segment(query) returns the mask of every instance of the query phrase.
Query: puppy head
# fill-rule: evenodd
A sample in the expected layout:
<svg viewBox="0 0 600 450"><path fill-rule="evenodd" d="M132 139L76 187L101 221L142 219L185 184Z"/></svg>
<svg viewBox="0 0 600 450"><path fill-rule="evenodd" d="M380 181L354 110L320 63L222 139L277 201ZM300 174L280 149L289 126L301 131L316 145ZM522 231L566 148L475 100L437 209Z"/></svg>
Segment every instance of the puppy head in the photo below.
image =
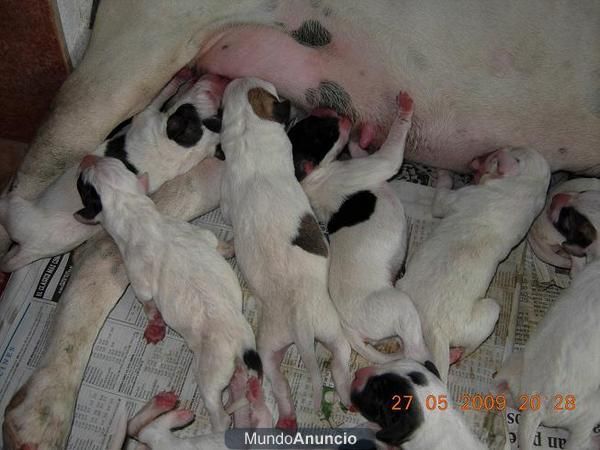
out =
<svg viewBox="0 0 600 450"><path fill-rule="evenodd" d="M221 118L219 112L222 97L228 83L228 79L210 74L202 77L186 91L176 96L175 100L166 112L165 133L168 139L185 149L197 151L214 152L214 148L218 144L221 125Z"/></svg>
<svg viewBox="0 0 600 450"><path fill-rule="evenodd" d="M121 161L115 158L106 157L102 158L94 155L86 155L80 163L77 189L84 207L74 214L75 219L82 223L93 225L100 223L102 219L103 202L116 192L126 193L136 195L145 195L148 191L148 178L147 173L137 177L125 167Z"/></svg>
<svg viewBox="0 0 600 450"><path fill-rule="evenodd" d="M290 119L291 103L287 100L280 100L276 90L272 84L257 78L243 78L232 81L225 91L223 102L225 114L229 116L241 113L246 117L252 117L268 123L275 123L284 124Z"/></svg>
<svg viewBox="0 0 600 450"><path fill-rule="evenodd" d="M523 148L505 148L474 159L471 163L471 167L474 172L474 180L476 184L484 184L489 180L511 177L525 176L539 178L548 178L550 174L550 169L546 160L535 150Z"/></svg>
<svg viewBox="0 0 600 450"><path fill-rule="evenodd" d="M295 124L287 133L292 145L293 158L296 178L300 181L313 171L321 162L330 163L335 160L349 139L350 123L347 119L342 119L333 111L324 113L314 113Z"/></svg>
<svg viewBox="0 0 600 450"><path fill-rule="evenodd" d="M351 387L351 400L354 407L368 420L380 426L381 430L376 433L377 439L393 446L399 446L406 442L417 438L420 433L426 432L428 417L436 412L430 411L424 406L428 395L434 395L447 394L446 390L439 378L435 366L430 361L426 363L427 367L413 360L398 360L379 367L367 367L357 371Z"/></svg>
<svg viewBox="0 0 600 450"><path fill-rule="evenodd" d="M598 228L600 224L600 191L591 190L580 192L564 192L558 193L553 196L547 211L547 216L555 228L562 236L564 240L561 244L562 249L570 255L577 257L586 257L592 259L598 256L600 247L598 243Z"/></svg>

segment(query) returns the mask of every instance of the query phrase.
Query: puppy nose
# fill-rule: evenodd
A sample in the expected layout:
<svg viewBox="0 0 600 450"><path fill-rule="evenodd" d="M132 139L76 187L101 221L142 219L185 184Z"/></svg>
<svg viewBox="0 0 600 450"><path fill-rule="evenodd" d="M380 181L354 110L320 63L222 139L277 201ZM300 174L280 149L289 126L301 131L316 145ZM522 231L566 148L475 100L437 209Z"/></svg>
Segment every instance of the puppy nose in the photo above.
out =
<svg viewBox="0 0 600 450"><path fill-rule="evenodd" d="M99 157L94 155L89 154L85 156L84 157L80 163L80 170L83 170L88 168L92 166L98 161Z"/></svg>

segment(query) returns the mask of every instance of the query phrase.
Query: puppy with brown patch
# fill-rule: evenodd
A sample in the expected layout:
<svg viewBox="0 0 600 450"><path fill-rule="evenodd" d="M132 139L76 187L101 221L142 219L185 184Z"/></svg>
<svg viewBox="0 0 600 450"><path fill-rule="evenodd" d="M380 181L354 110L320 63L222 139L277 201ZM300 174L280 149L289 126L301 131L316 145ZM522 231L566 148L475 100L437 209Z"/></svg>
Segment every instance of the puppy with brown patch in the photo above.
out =
<svg viewBox="0 0 600 450"><path fill-rule="evenodd" d="M88 155L82 160L78 188L85 208L99 207L99 211L92 219L100 223L115 241L123 258L129 280L138 300L142 302L152 325L158 308L167 324L180 334L194 354L194 368L200 391L214 431L224 431L229 425L229 416L224 410L221 398L223 391L228 385L236 365L245 365L250 370L262 373L260 358L255 350L255 338L252 330L242 313L242 293L236 274L222 256L231 256L231 245L220 241L211 231L161 215L152 200L146 196L148 183L146 175L136 178L119 160ZM74 217L82 221L80 211Z"/></svg>
<svg viewBox="0 0 600 450"><path fill-rule="evenodd" d="M549 218L566 238L562 248L569 254L574 255L582 266L576 265L572 283L553 304L531 336L522 352L513 353L496 377L496 382L500 391L509 391L515 401L524 395L529 398L536 394L540 396L540 408L522 410L519 425L519 448L525 450L533 448L534 437L540 424L569 429L570 435L565 450L590 450L598 448L598 443L593 441L592 430L600 420L600 326L600 241L597 236L600 225L600 191L591 190L579 193L557 194L552 198Z"/></svg>
<svg viewBox="0 0 600 450"><path fill-rule="evenodd" d="M306 195L295 178L291 144L282 125L289 115L289 103L279 100L274 86L259 79L248 78L232 81L225 91L222 137L222 147L226 157L226 168L223 176L221 206L224 216L233 224L237 261L253 293L261 302L257 347L263 363L265 375L270 379L279 410L278 428L296 428L296 418L289 385L280 370L280 364L289 346L295 344L312 379L314 408L320 409L322 386L320 370L314 349L315 339L323 343L333 354L331 369L339 396L346 405L349 401L349 362L351 350L342 330L338 316L327 289L328 258L329 249L312 211Z"/></svg>
<svg viewBox="0 0 600 450"><path fill-rule="evenodd" d="M413 101L407 93L400 93L397 99L397 116L385 144L371 156L353 143L349 146L352 160L339 160L338 156L348 141L350 126L348 119L339 119L333 111L320 110L295 125L288 134L292 143L296 175L306 193L319 220L327 224L330 242L329 293L342 319L342 324L353 348L365 358L378 363L385 363L403 355L424 362L431 358L424 342L419 316L410 298L393 285L404 261L407 247L407 226L403 205L387 182L399 170L403 160L405 144L413 113ZM365 341L373 343L391 337L400 337L403 342L403 352L399 354L385 355L366 345Z"/></svg>
<svg viewBox="0 0 600 450"><path fill-rule="evenodd" d="M492 333L500 311L498 303L485 295L498 265L524 237L532 223L543 207L551 171L546 160L534 149L512 148L499 150L473 161L477 185L470 185L458 190L438 189L433 206L433 215L442 219L430 235L408 260L406 274L395 284L412 299L420 315L426 344L433 355L443 381L447 381L450 361L450 347L456 347L452 360L456 360L471 353Z"/></svg>

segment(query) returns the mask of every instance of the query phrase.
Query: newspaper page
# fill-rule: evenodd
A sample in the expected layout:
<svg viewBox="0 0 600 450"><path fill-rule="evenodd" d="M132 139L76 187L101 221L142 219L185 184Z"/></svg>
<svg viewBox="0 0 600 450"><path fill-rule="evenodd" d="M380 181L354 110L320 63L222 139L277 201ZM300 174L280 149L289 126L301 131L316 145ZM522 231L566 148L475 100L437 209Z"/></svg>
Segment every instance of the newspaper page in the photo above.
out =
<svg viewBox="0 0 600 450"><path fill-rule="evenodd" d="M128 287L111 313L96 340L80 389L68 446L69 450L101 450L106 449L117 424L119 405L123 404L130 417L157 392L169 390L179 393L182 406L197 411L196 421L178 433L185 436L210 432L210 424L195 383L192 365L192 354L178 334L169 329L165 339L156 345L146 345L143 336L146 320L140 304ZM488 294L497 300L502 308L499 321L492 336L473 354L450 370L449 390L459 408L465 395L489 395L492 384L492 376L511 352L520 350L547 310L569 281L568 273L544 264L535 257L524 242L499 267ZM4 411L11 397L33 372L45 350L56 305L70 274L71 262L68 254L38 261L13 274L0 300L0 411ZM298 422L301 427L353 427L365 422L360 415L346 411L336 398L329 369L329 353L317 344L317 355L323 375L324 397L322 411L313 411L311 382L294 347L290 348L282 364L282 370L290 383L297 410ZM436 225L431 213L435 173L432 169L406 164L398 179L392 181L392 186L404 203L410 228L409 254L424 240ZM470 426L490 449L516 449L517 411L472 410L463 412ZM233 238L231 227L225 224L218 209L197 219L195 223L213 231L222 239ZM541 428L534 445L540 449L563 448L568 435L563 430ZM244 290L244 314L256 330L258 307L237 267L235 259L230 259ZM276 409L267 379L264 385L268 405L276 417ZM367 361L353 352L352 370L368 365ZM135 448L135 441L131 440L126 448ZM464 183L465 179L456 179L454 185Z"/></svg>

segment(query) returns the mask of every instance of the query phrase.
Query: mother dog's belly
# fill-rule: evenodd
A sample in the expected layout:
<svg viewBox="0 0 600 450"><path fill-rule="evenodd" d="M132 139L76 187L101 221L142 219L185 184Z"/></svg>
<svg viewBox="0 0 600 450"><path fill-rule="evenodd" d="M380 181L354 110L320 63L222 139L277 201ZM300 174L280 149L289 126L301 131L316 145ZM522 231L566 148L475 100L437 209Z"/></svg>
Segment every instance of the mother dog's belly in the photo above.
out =
<svg viewBox="0 0 600 450"><path fill-rule="evenodd" d="M600 145L600 57L587 45L600 40L583 8L561 11L559 5L552 9L556 16L539 14L539 9L519 3L510 8L486 11L470 0L463 0L450 6L437 4L430 14L426 14L427 2L296 2L265 2L266 25L241 25L227 26L212 34L204 43L196 61L200 69L231 77L256 76L274 83L280 93L307 108L330 106L358 123L368 121L379 125L374 145L382 143L393 117L395 96L399 90L407 90L415 100L415 121L406 158L456 170L465 170L473 157L505 145L524 145L537 147L548 158L554 169L561 168L581 171L600 164L596 153Z"/></svg>

